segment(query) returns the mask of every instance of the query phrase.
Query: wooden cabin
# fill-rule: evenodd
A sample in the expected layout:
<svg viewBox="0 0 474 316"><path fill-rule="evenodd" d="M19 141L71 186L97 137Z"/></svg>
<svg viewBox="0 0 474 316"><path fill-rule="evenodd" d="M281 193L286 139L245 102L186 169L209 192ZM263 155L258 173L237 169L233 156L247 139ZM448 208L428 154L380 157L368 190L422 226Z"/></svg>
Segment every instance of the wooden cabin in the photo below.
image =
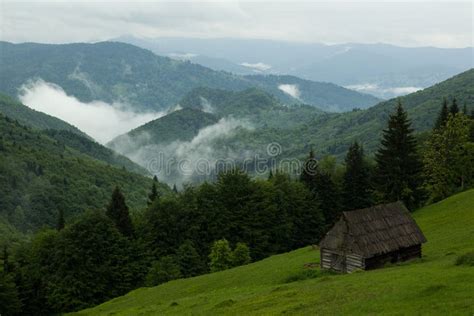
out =
<svg viewBox="0 0 474 316"><path fill-rule="evenodd" d="M393 263L421 257L422 253L422 243L426 242L426 238L402 202L396 202L358 210L344 212L339 220L320 242L321 268L333 270L344 273L349 273L359 269L367 270L381 267L388 263Z"/></svg>

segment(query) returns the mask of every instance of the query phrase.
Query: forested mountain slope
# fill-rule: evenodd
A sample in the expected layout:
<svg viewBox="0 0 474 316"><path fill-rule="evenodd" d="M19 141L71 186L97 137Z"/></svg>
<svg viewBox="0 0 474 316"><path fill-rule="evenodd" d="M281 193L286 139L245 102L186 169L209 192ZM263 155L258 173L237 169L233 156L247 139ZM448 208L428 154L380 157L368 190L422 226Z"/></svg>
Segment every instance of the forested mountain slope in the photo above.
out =
<svg viewBox="0 0 474 316"><path fill-rule="evenodd" d="M373 154L378 146L381 134L390 113L394 110L397 99L382 102L371 108L343 113L325 113L309 106L282 106L276 99L259 89L250 89L238 92L203 88L192 90L178 103L185 109L170 114L136 129L131 132L112 141L109 146L143 164L149 158L143 159L140 149L144 146L160 144L165 145L175 142L190 141L205 127L212 125L216 127L215 135L219 135L218 118L237 118L241 124L223 137L212 139L208 136L206 158L213 157L229 158L234 157L240 159L257 154L266 155L268 145L275 142L282 148L278 158L302 158L313 146L318 157L330 154L342 157L351 143L356 140L362 143L365 151L369 156ZM427 131L432 128L444 98L451 103L455 97L461 110L465 105L469 112L474 109L474 70L469 70L434 86L398 99L407 110L417 132ZM167 155L174 155L174 148L167 148ZM154 150L164 151L163 146ZM193 154L189 150L187 159ZM240 157L231 153L242 153ZM186 158L186 152L180 156Z"/></svg>
<svg viewBox="0 0 474 316"><path fill-rule="evenodd" d="M128 170L143 174L149 174L146 170L125 157L116 153L109 149L97 143L84 133L77 128L60 119L32 109L20 103L5 95L0 94L0 112L6 116L17 121L21 124L35 129L42 130L52 138L64 145L66 145L82 153L112 165L126 168Z"/></svg>
<svg viewBox="0 0 474 316"><path fill-rule="evenodd" d="M258 86L273 94L283 102L290 104L303 102L316 106L324 110L349 109L356 107L368 107L379 101L373 96L362 94L334 85L323 83L305 81L301 86L301 98L291 96L279 89L279 85L290 84L297 78L249 78L209 69L200 65L159 56L147 50L127 44L112 42L104 42L92 44L79 43L73 44L54 45L30 43L16 44L0 41L0 91L4 91L11 96L17 96L20 87L29 81L40 78L47 82L53 83L63 88L67 94L75 97L84 102L99 100L110 103L117 101L128 104L138 110L163 110L175 105L185 94L197 87L206 87L230 90L238 90ZM319 91L317 98L309 90Z"/></svg>
<svg viewBox="0 0 474 316"><path fill-rule="evenodd" d="M207 113L197 109L189 108L185 108L173 112L165 116L147 123L133 130L126 134L117 137L107 144L110 148L115 149L119 152L129 152L137 149L141 146L162 143L168 143L176 141L189 141L204 127L217 123L218 117L210 113Z"/></svg>
<svg viewBox="0 0 474 316"><path fill-rule="evenodd" d="M282 147L284 156L303 155L312 145L319 155L331 154L339 156L343 155L351 142L358 140L363 144L367 153L371 154L376 150L385 122L399 100L407 110L416 132L422 132L432 128L444 98L450 103L455 98L460 109L466 105L469 114L474 108L474 70L472 69L426 89L395 99L382 102L371 108L364 110L358 110L345 113L317 115L312 121L293 128L264 128L252 131L246 130L235 136L235 143L244 140L251 140L251 146L256 149L263 148L270 142L278 142Z"/></svg>
<svg viewBox="0 0 474 316"><path fill-rule="evenodd" d="M121 187L127 196L127 202L132 209L140 209L146 206L147 195L152 183L151 179L135 173L129 172L125 168L112 166L102 161L95 159L72 148L60 140L53 138L47 133L24 126L0 113L0 216L15 227L23 231L33 231L44 225L49 226L55 226L58 214L61 209L67 220L87 209L101 209L106 206L110 198L113 188L117 185ZM169 188L160 184L159 191L168 192ZM70 134L65 137L70 137L76 134Z"/></svg>
<svg viewBox="0 0 474 316"><path fill-rule="evenodd" d="M285 89L289 88L294 97L303 103L318 105L324 105L324 107L320 106L319 108L329 112L342 112L349 111L355 108L368 108L382 100L367 94L361 93L348 89L341 89L341 87L329 82L318 82L302 79L294 76L284 75L251 75L244 77L248 80L255 83L257 87L262 89L277 96ZM370 102L366 101L370 98Z"/></svg>
<svg viewBox="0 0 474 316"><path fill-rule="evenodd" d="M179 105L184 108L194 108L205 112L212 113L220 117L232 115L238 117L255 116L269 111L280 110L282 107L278 99L260 89L253 88L235 92L231 91L217 89L203 88L196 88L187 94L184 98L180 100Z"/></svg>
<svg viewBox="0 0 474 316"><path fill-rule="evenodd" d="M274 97L260 89L252 88L236 92L217 89L197 88L186 95L179 103L181 109L146 124L116 138L107 144L112 149L130 158L144 167L151 167L150 162L155 161L166 162L166 168L172 170L163 175L163 169L151 171L170 184L181 184L187 182L202 181L203 177L185 177L179 170L179 163L189 164L193 172L197 170L197 164L204 163L209 166L210 171L204 175L204 179L211 179L215 176L214 167L217 162L230 161L238 165L244 160L256 160L256 154L262 153L262 158L267 156L266 150L268 143L272 142L273 135L267 135L266 143L254 148L254 140L259 138L253 135L269 129L277 129L281 131L285 129L296 129L302 125L309 124L324 112L307 105L284 106ZM250 133L250 137L242 138L238 135L246 135Z"/></svg>

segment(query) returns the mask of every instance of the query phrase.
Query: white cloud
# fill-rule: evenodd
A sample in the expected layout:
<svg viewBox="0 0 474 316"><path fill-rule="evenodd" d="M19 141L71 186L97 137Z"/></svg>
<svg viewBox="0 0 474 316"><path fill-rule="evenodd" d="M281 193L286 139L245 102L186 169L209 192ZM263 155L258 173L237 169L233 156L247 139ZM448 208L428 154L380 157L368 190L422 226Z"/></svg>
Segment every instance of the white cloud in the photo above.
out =
<svg viewBox="0 0 474 316"><path fill-rule="evenodd" d="M268 70L272 68L272 66L261 62L255 63L249 63L245 62L240 64L242 66L253 69L254 71L263 72Z"/></svg>
<svg viewBox="0 0 474 316"><path fill-rule="evenodd" d="M282 84L278 86L278 90L279 89L284 92L293 97L293 98L300 99L300 91L297 85L293 84Z"/></svg>
<svg viewBox="0 0 474 316"><path fill-rule="evenodd" d="M168 54L169 57L174 59L183 60L189 60L193 58L198 56L197 54L189 53L172 53Z"/></svg>
<svg viewBox="0 0 474 316"><path fill-rule="evenodd" d="M363 91L368 92L375 91L379 90L379 86L376 84L366 83L362 83L364 84L359 84L349 85L345 86L345 88L358 91Z"/></svg>
<svg viewBox="0 0 474 316"><path fill-rule="evenodd" d="M149 134L145 132L131 137L127 135L122 135L110 144L112 149L128 157L132 160L146 168L152 173L157 175L159 179L171 185L174 184L180 185L191 181L193 177L199 175L207 177L211 175L215 168L217 161L237 162L252 156L252 153L246 151L237 153L226 147L216 146L216 142L221 139L232 137L240 128L245 129L252 130L253 126L247 121L228 117L221 119L216 123L203 128L189 141L174 141L169 143L154 145L149 145L151 138Z"/></svg>
<svg viewBox="0 0 474 316"><path fill-rule="evenodd" d="M201 106L201 110L208 113L214 113L214 108L213 108L211 103L205 98L201 96L200 99Z"/></svg>
<svg viewBox="0 0 474 316"><path fill-rule="evenodd" d="M215 124L206 127L200 130L196 136L190 142L176 142L169 145L171 148L175 148L174 151L179 159L189 159L190 155L196 156L198 158L212 159L211 155L214 150L212 149L212 145L215 140L219 138L228 137L232 135L238 127L243 127L250 128L250 124L243 121L231 118L222 118Z"/></svg>
<svg viewBox="0 0 474 316"><path fill-rule="evenodd" d="M389 97L394 96L399 96L404 95L418 91L424 89L421 87L408 86L400 87L381 87L375 83L365 83L361 84L357 84L345 86L346 88L357 91L361 92L372 93Z"/></svg>
<svg viewBox="0 0 474 316"><path fill-rule="evenodd" d="M415 92L424 89L421 87L393 87L395 88L386 89L385 91L391 92L396 95L403 95Z"/></svg>
<svg viewBox="0 0 474 316"><path fill-rule="evenodd" d="M164 115L162 112L146 113L137 113L127 109L127 105L120 103L109 104L101 101L96 101L84 103L71 96L67 95L62 88L54 84L41 80L29 82L21 87L19 97L22 102L31 108L59 118L77 127L98 141L103 144L115 137L147 122Z"/></svg>

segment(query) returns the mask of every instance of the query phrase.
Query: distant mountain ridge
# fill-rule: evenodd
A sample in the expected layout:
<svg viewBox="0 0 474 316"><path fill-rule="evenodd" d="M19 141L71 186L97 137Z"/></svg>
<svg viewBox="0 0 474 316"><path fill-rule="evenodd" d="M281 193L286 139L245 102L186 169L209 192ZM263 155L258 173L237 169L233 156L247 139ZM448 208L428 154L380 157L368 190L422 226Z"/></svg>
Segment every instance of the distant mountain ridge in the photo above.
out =
<svg viewBox="0 0 474 316"><path fill-rule="evenodd" d="M359 91L369 93L385 99L428 87L473 67L474 54L473 47L459 48L411 47L401 47L381 43L371 44L349 43L330 45L318 43L304 43L269 40L225 38L215 39L181 38L166 37L158 38L139 38L127 35L116 38L115 40L146 48L159 54L192 61L217 70L222 70L244 75L253 74L287 74L310 80L330 82L343 86L348 86ZM248 67L262 63L265 67Z"/></svg>
<svg viewBox="0 0 474 316"><path fill-rule="evenodd" d="M115 42L103 42L92 44L79 43L58 45L29 43L19 44L0 42L0 90L13 97L17 96L19 88L29 80L40 78L45 81L58 85L69 95L73 96L83 102L98 100L110 103L119 102L127 104L140 111L150 111L163 110L173 106L193 88L204 87L236 91L254 87L259 87L272 94L286 104L307 103L326 111L337 110L350 110L355 107L365 108L375 104L380 100L372 96L352 91L339 86L316 82L301 81L296 89L300 90L300 96L283 91L279 86L293 84L286 79L295 81L295 78L286 78L244 77L220 71L216 71L197 64L156 55L150 51L127 44ZM319 91L317 96L312 94L311 90Z"/></svg>

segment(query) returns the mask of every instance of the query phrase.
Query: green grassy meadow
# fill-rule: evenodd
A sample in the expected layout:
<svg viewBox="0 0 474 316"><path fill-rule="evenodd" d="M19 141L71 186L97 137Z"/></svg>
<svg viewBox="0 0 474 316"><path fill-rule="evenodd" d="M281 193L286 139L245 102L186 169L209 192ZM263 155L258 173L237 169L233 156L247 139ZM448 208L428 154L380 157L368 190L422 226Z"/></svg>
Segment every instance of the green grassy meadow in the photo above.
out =
<svg viewBox="0 0 474 316"><path fill-rule="evenodd" d="M459 266L454 263L458 257L474 250L474 190L469 190L419 210L413 214L429 241L423 246L424 258L372 271L362 271L347 275L337 275L305 267L309 263L319 263L319 252L309 247L271 257L255 263L225 271L192 278L173 281L153 288L142 288L93 308L79 312L74 315L263 315L287 314L294 315L380 315L474 315L474 266Z"/></svg>

